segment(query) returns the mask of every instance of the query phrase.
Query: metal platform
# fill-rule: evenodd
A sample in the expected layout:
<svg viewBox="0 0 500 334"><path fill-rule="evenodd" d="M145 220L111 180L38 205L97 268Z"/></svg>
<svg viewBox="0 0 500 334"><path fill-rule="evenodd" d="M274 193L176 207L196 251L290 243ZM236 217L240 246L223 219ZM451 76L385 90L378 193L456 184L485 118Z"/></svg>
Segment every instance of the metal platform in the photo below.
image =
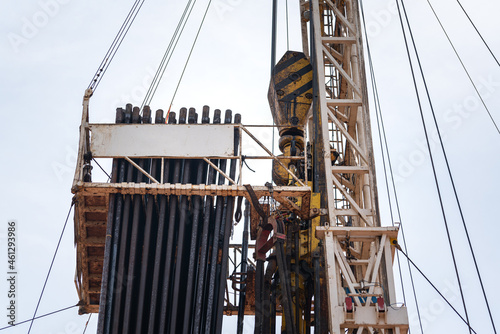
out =
<svg viewBox="0 0 500 334"><path fill-rule="evenodd" d="M192 196L196 195L207 196L242 196L251 200L247 190L244 186L232 186L228 185L218 186L213 185L209 186L202 185L170 184L126 183L96 183L79 181L74 189L76 199L75 222L75 240L77 247L77 271L75 279L80 300L80 314L99 312L99 305L106 234L106 228L108 212L109 195L113 193L147 195L185 195ZM309 214L308 200L311 194L310 187L272 187L272 195L267 186L253 187L257 198L272 196L277 200L289 205L287 197L302 198L304 205L297 209ZM247 314L253 314L254 310L248 309Z"/></svg>
<svg viewBox="0 0 500 334"><path fill-rule="evenodd" d="M106 235L108 222L114 213L109 211L111 194L151 196L163 195L170 196L183 196L240 197L244 197L251 201L253 197L259 199L263 197L271 198L304 219L320 213L310 211L311 189L296 177L292 172L288 171L298 186L273 187L261 186L252 187L252 197L240 176L238 184L212 163L212 159L225 159L238 162L240 174L244 158L273 159L280 164L279 159L290 158L275 156L259 142L257 138L242 124L223 124L224 132L239 133L240 141L242 132L246 134L266 151L269 155L248 157L231 153L227 144L223 153L208 152L203 156L203 150L197 149L187 150L187 157L181 157L176 154L169 154L169 147L162 145L162 154L151 153L151 148L140 144L133 149L134 155L129 157L127 152L122 152L116 141L147 136L148 131L143 130L154 127L157 136L172 130L172 126L167 125L147 124L139 126L118 124L97 125L88 123L88 102L92 92L87 92L84 99L82 121L76 171L72 188L76 201L75 220L75 240L77 251L77 264L75 281L80 301L79 313L98 313L100 304L106 239L112 235ZM156 160L163 176L164 165L170 159L197 159L207 164L208 168L213 168L219 176L226 179L226 185L165 183L163 179L157 179L136 165L131 158L150 159ZM145 182L92 182L89 174L90 166L93 158L111 158L126 161L136 173L143 173ZM199 129L203 128L212 133L216 133L219 125L205 124L190 127ZM225 312L229 314L235 311L227 299ZM247 306L244 313L253 314L255 309ZM105 134L120 132L120 136ZM293 202L290 197L299 200ZM187 127L181 124L176 126ZM106 150L102 147L107 144Z"/></svg>

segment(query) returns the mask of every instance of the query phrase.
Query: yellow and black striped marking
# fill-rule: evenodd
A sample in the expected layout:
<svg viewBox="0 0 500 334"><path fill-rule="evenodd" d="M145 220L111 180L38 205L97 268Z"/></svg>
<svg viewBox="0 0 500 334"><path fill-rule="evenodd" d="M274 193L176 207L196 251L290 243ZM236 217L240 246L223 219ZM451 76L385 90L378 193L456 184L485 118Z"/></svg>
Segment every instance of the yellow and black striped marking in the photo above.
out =
<svg viewBox="0 0 500 334"><path fill-rule="evenodd" d="M274 68L273 73L273 81L278 98L279 101L284 101L289 102L296 101L299 103L305 103L310 104L312 100L313 78L313 70L311 65L305 54L301 52L287 51L285 54Z"/></svg>
<svg viewBox="0 0 500 334"><path fill-rule="evenodd" d="M274 68L271 80L268 96L274 119L276 123L280 128L280 133L289 129L297 129L301 130L305 124L307 113L311 105L313 98L313 67L303 52L287 51Z"/></svg>

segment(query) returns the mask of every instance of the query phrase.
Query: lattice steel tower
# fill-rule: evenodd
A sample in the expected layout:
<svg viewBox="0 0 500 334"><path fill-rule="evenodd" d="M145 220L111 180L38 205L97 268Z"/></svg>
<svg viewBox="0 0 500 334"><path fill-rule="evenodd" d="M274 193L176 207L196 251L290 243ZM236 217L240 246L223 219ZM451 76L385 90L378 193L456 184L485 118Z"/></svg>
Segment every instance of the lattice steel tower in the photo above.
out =
<svg viewBox="0 0 500 334"><path fill-rule="evenodd" d="M322 208L327 208L328 214L322 225L316 228L316 235L323 240L328 297L328 321L330 333L408 333L408 323L406 307L397 306L392 266L395 242L398 231L398 227L381 227L379 212L365 74L364 69L363 47L358 2L354 0L315 0L300 3L303 23L303 44L311 48L310 58L314 69L315 100L313 106L310 139L313 144L313 157L316 161L318 180L312 189L322 194Z"/></svg>

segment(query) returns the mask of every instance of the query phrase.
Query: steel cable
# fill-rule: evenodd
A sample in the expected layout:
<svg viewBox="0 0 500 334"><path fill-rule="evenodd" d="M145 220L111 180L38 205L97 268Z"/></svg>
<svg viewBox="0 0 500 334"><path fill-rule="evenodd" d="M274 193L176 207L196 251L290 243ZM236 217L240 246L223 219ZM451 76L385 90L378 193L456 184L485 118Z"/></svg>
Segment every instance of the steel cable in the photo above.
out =
<svg viewBox="0 0 500 334"><path fill-rule="evenodd" d="M484 100L479 91L470 74L457 51L454 45L439 18L432 5L429 0L427 0L427 4L428 3L435 17L443 31L453 50L461 64L466 74L474 88L482 104L487 112L489 117L493 123L498 133L500 134L500 130ZM403 8L404 10L404 4L402 0ZM405 19L408 21L408 18ZM405 12L406 17L406 9Z"/></svg>
<svg viewBox="0 0 500 334"><path fill-rule="evenodd" d="M438 124L433 105L428 88L426 82L423 71L418 54L417 55L417 60L419 67L420 72L423 79L424 86L430 107L433 120L434 124L436 128L441 149L442 150L447 170L451 183L455 199L457 204L461 219L464 230L467 238L468 244L473 260L476 272L478 277L485 302L489 315L492 326L495 334L497 333L488 300L486 294L474 251L472 245L466 222L460 202L448 159L442 138L440 129ZM406 11L404 7L404 3L402 1L404 10L406 15ZM427 1L431 7L432 8L431 4ZM437 14L434 12L435 16ZM444 29L442 25L440 26Z"/></svg>
<svg viewBox="0 0 500 334"><path fill-rule="evenodd" d="M474 28L477 33L480 37L483 42L498 65L500 66L500 63L496 57L493 53L489 46L475 25L465 9L462 5L459 0L457 0L457 2L468 19L471 24Z"/></svg>
<svg viewBox="0 0 500 334"><path fill-rule="evenodd" d="M288 0L285 0L286 14L286 25L287 43L287 50L289 50L289 17L288 4Z"/></svg>
<svg viewBox="0 0 500 334"><path fill-rule="evenodd" d="M271 81L274 73L274 68L276 64L276 50L277 28L277 18L278 0L273 0L272 5L271 31L271 71L270 76ZM275 135L275 127L272 128L272 133L271 152L274 157ZM273 172L271 167L271 184L273 181ZM274 117L273 118L273 126L275 126Z"/></svg>
<svg viewBox="0 0 500 334"><path fill-rule="evenodd" d="M403 243L406 253L407 249L406 240L403 227L397 194L394 179L392 167L385 130L384 122L382 114L374 70L368 38L365 21L363 1L359 0L360 4L362 21L367 48L367 52L371 77L377 121L377 126L379 130L379 137L381 148L384 172L386 183L386 187L388 195L389 207L391 217L392 225L394 224L393 212L389 187L388 175L385 160L383 142L387 156L387 162L389 169L395 201L395 204L399 220ZM409 261L407 262L411 285L421 332L424 333L418 301L412 272ZM399 254L396 254L398 261L398 267L401 280L403 299L406 305L407 305L401 268Z"/></svg>
<svg viewBox="0 0 500 334"><path fill-rule="evenodd" d="M173 95L171 101L168 112L167 113L167 119L169 114L179 87L184 75L186 69L197 41L202 28L204 23L209 9L212 2L212 0L210 0L208 3L201 22L191 48L184 66L182 72L175 90Z"/></svg>
<svg viewBox="0 0 500 334"><path fill-rule="evenodd" d="M459 287L461 297L469 329L469 332L471 332L466 304L456 260L450 233L440 189L433 157L430 145L427 128L425 121L421 102L415 75L410 53L408 42L405 31L399 2L396 0L397 7L406 49L416 95L420 114L430 159L432 168L434 181L435 183L446 232L454 267ZM409 31L414 50L418 59L419 59L411 28L406 13L403 0L401 0Z"/></svg>
<svg viewBox="0 0 500 334"><path fill-rule="evenodd" d="M30 320L31 322L27 333L29 334L31 330L34 321L37 317L36 316L38 309L44 293L54 262L59 248L69 219L72 209L75 203L75 198L73 198L64 224L53 256L52 259L44 284L37 303L32 319Z"/></svg>
<svg viewBox="0 0 500 334"><path fill-rule="evenodd" d="M90 313L88 319L86 323L82 334L85 334L87 330L88 325L90 321L92 314L93 313Z"/></svg>
<svg viewBox="0 0 500 334"><path fill-rule="evenodd" d="M109 66L124 39L128 32L143 4L145 0L136 0L133 5L126 18L119 30L107 52L104 57L89 85L87 89L92 89L94 93L98 86Z"/></svg>
<svg viewBox="0 0 500 334"><path fill-rule="evenodd" d="M401 248L400 246L396 244L396 247L407 259L423 277L432 287L443 299L452 309L469 328L470 331L477 334L477 333L470 325L453 306L447 299L437 288L423 272L418 267L408 256Z"/></svg>
<svg viewBox="0 0 500 334"><path fill-rule="evenodd" d="M175 51L178 42L183 32L187 22L196 3L196 0L194 2L191 7L192 0L189 0L179 21L172 37L162 59L144 99L142 104L141 109L146 105L150 103L155 94L160 82L161 81L172 56Z"/></svg>
<svg viewBox="0 0 500 334"><path fill-rule="evenodd" d="M97 165L101 170L108 178L108 182L109 181L111 180L111 176L106 171L98 162L95 158L92 158L92 159Z"/></svg>
<svg viewBox="0 0 500 334"><path fill-rule="evenodd" d="M16 328L20 325L26 323L49 316L55 314L71 309L80 305L77 304L75 305L74 305L67 307L51 312L35 317L30 319L15 323L15 325L11 325L0 328L0 332L1 331L8 329Z"/></svg>
<svg viewBox="0 0 500 334"><path fill-rule="evenodd" d="M89 85L88 88L92 88L92 84L95 84L100 74L103 70L103 66L107 63L109 56L114 48L123 30L127 24L128 21L135 7L136 7L140 0L136 0L133 5L126 18L119 30L100 64Z"/></svg>

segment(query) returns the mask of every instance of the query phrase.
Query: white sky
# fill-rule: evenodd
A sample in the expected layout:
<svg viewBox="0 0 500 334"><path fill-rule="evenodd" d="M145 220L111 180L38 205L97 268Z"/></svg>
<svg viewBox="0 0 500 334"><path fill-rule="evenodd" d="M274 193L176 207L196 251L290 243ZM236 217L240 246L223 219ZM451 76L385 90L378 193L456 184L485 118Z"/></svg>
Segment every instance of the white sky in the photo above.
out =
<svg viewBox="0 0 500 334"><path fill-rule="evenodd" d="M5 253L6 222L11 218L18 221L18 321L32 316L70 204L83 93L127 13L133 1L24 0L2 3L0 32L2 112L0 153L3 158L0 170L3 179L0 196L0 218L1 252ZM500 291L497 287L499 252L495 244L500 231L495 209L498 204L500 136L486 114L424 0L407 0L407 7L426 76L471 237L497 326L500 326ZM391 11L393 0L365 0L369 37L397 187L410 256L458 309L462 309L431 171L397 15ZM213 0L213 4L174 103L173 111L183 107L231 109L242 114L243 124L269 124L271 120L267 99L270 65L270 38L271 0ZM139 105L174 30L186 1L167 1L151 0L146 2L110 68L91 100L90 113L92 122L113 122L116 108L129 102ZM471 28L454 0L432 1L495 119L500 123L500 70ZM438 146L434 144L444 200L462 278L472 326L479 333L492 333L480 290ZM78 300L74 285L75 255L71 217L38 313L43 314L75 304ZM461 322L415 271L414 276L425 333L463 333L467 331ZM195 10L151 107L167 109L207 0L200 0ZM486 0L461 0L496 55L500 57L499 17L500 3ZM35 322L31 333L81 333L88 316L78 316L76 308ZM390 224L375 118L372 116L383 224ZM290 1L290 49L299 50L301 45L298 27L298 1ZM286 50L284 0L280 0L278 60ZM413 332L419 332L407 272L402 270ZM8 305L6 281L2 279L0 285L0 305ZM254 182L259 185L269 180L270 172L264 171ZM22 325L4 333L26 333L28 326ZM271 135L266 131L255 131L258 136L269 143ZM87 333L94 333L97 316L93 317ZM7 317L0 314L0 327L7 324ZM430 117L428 103L424 102L425 117ZM226 326L228 334L234 332L231 326Z"/></svg>

